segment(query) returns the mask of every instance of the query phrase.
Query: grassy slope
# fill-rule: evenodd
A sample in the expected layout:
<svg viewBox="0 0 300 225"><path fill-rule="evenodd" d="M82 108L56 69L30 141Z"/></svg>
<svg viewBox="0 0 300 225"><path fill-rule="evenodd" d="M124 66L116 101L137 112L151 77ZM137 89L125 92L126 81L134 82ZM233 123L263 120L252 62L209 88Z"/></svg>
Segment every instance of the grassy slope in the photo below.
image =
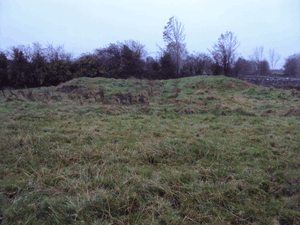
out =
<svg viewBox="0 0 300 225"><path fill-rule="evenodd" d="M174 80L156 81L138 80L134 79L126 80L79 78L61 85L80 85L83 91L71 94L57 93L54 87L35 89L31 89L35 94L31 96L27 90L15 95L0 97L0 215L3 224L149 224L195 224L199 223L216 224L300 224L299 156L300 136L300 94L295 91L288 91L255 86L242 81L220 76L200 76ZM117 92L133 94L133 104L128 104L129 100L116 96ZM168 98L174 91L174 84L181 90L177 98ZM104 91L104 96L90 97L100 90Z"/></svg>

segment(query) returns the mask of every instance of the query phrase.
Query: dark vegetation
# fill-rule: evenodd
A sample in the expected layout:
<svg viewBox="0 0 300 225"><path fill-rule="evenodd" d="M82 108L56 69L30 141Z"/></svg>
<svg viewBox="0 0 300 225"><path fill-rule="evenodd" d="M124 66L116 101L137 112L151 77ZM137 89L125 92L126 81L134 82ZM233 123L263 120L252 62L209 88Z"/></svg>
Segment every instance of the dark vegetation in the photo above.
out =
<svg viewBox="0 0 300 225"><path fill-rule="evenodd" d="M254 61L244 59L240 57L229 67L225 63L225 67L217 63L208 55L204 53L200 53L188 55L182 60L180 69L176 73L176 66L172 59L171 54L164 52L157 60L150 56L146 57L146 53L142 44L134 41L124 42L125 43L110 44L106 47L95 50L95 54L85 54L74 60L71 54L64 51L62 45L55 48L50 44L45 48L34 42L34 48L22 46L13 47L5 54L0 52L0 84L2 88L9 87L16 88L48 86L57 85L72 79L82 77L95 77L118 78L126 79L132 77L151 80L176 78L200 75L215 75L222 74L225 70L228 77L230 76L243 78L245 75L254 77L250 80L258 79L256 65ZM284 67L284 77L297 77L300 73L299 67L300 63L299 55L293 55L288 58ZM260 74L261 76L271 75L269 63L265 60L259 62ZM267 81L262 81L263 85ZM130 46L128 43L134 43Z"/></svg>
<svg viewBox="0 0 300 225"><path fill-rule="evenodd" d="M149 56L144 45L137 41L130 40L116 43L111 43L104 47L95 49L93 53L85 53L75 59L71 53L66 52L62 46L55 47L49 43L45 48L37 42L33 43L32 47L23 45L11 47L5 51L0 51L0 88L26 88L46 86L54 86L72 79L82 77L99 77L125 79L132 77L151 80L168 79L201 75L218 75L222 74L226 76L237 77L241 77L247 75L257 76L260 84L260 76L271 75L274 68L280 57L274 50L269 50L269 62L263 57L263 47L256 47L253 51L253 55L249 56L249 60L242 57L237 58L238 55L237 50L240 44L232 32L227 32L221 35L217 42L213 45L209 55L204 53L199 53L189 54L186 49L184 27L176 18L172 17L164 28L163 37L166 44L164 47L159 47L159 51L156 57ZM289 56L286 60L284 67L284 76L295 77L300 76L300 58L299 53Z"/></svg>

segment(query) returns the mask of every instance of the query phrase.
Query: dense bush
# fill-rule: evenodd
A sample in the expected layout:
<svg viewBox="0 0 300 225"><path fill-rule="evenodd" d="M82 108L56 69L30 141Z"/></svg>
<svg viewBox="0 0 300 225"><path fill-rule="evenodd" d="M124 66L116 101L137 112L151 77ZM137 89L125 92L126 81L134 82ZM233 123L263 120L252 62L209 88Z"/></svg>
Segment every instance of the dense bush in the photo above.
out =
<svg viewBox="0 0 300 225"><path fill-rule="evenodd" d="M21 49L14 46L11 50L11 54L12 60L11 64L9 68L9 84L15 87L20 88L26 87L27 85L28 84L32 82L32 75L30 70L31 68L30 64L27 58Z"/></svg>
<svg viewBox="0 0 300 225"><path fill-rule="evenodd" d="M165 53L160 59L161 70L160 71L160 79L167 79L171 78L175 76L176 69L175 65L172 60L171 57L171 55L167 53Z"/></svg>
<svg viewBox="0 0 300 225"><path fill-rule="evenodd" d="M5 86L8 85L8 70L7 72L8 63L6 55L2 52L0 52L0 85L1 83L0 87L1 89L1 86Z"/></svg>
<svg viewBox="0 0 300 225"><path fill-rule="evenodd" d="M98 59L96 55L89 54L87 55L82 55L80 58L73 62L70 68L70 70L74 77L98 77L102 75L100 74L105 74L105 73L97 63Z"/></svg>
<svg viewBox="0 0 300 225"><path fill-rule="evenodd" d="M197 54L188 55L184 61L183 62L182 68L181 71L181 75L182 77L198 75L208 75L212 73L212 65L213 63L211 57L204 53L195 53Z"/></svg>
<svg viewBox="0 0 300 225"><path fill-rule="evenodd" d="M73 58L72 54L65 52L64 47L60 46L54 47L48 44L45 48L40 44L35 42L32 47L23 45L10 47L5 53L0 51L0 88L8 87L17 88L47 86L57 85L62 82L65 82L71 79L81 77L96 77L117 78L126 79L132 77L143 79L165 79L185 77L199 75L213 75L228 74L229 76L252 75L268 75L270 71L269 63L265 60L255 62L252 60L247 60L241 57L236 60L232 65L226 64L226 69L223 65L220 54L210 56L204 53L187 54L180 61L177 67L171 53L166 50L161 48L160 56L156 58L147 55L144 45L136 41L130 40L122 42L112 43L104 47L96 49L92 55L91 53L83 54L77 58ZM296 54L287 58L284 66L286 75L300 75L300 54Z"/></svg>
<svg viewBox="0 0 300 225"><path fill-rule="evenodd" d="M63 82L65 82L74 78L74 77L70 70L71 68L71 62L67 62L60 60L57 61L52 63L48 63L42 68L41 75L42 85L44 86L48 86L57 85Z"/></svg>
<svg viewBox="0 0 300 225"><path fill-rule="evenodd" d="M268 61L264 60L262 61L260 61L259 64L260 75L269 75L270 73L270 67Z"/></svg>
<svg viewBox="0 0 300 225"><path fill-rule="evenodd" d="M235 76L244 75L249 75L255 73L255 66L253 61L247 60L241 57L240 56L236 62L235 61L234 68L234 74Z"/></svg>
<svg viewBox="0 0 300 225"><path fill-rule="evenodd" d="M268 75L271 73L270 68L268 61L264 60L260 61L257 63L251 60L247 60L241 57L234 63L233 73L235 76L248 75Z"/></svg>
<svg viewBox="0 0 300 225"><path fill-rule="evenodd" d="M300 76L300 53L298 53L293 55L292 55L288 57L285 61L284 68L284 74L288 76Z"/></svg>

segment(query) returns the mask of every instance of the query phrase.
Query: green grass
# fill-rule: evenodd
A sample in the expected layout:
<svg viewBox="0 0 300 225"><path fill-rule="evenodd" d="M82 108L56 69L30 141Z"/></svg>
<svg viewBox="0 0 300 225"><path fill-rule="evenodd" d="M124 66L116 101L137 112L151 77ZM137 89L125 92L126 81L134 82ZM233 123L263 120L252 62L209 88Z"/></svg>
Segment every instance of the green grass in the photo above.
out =
<svg viewBox="0 0 300 225"><path fill-rule="evenodd" d="M15 89L12 94L7 90L0 100L0 223L5 224L300 224L300 94L294 90L284 90L257 86L238 80L221 76L198 76L173 80L153 81L132 79L124 80L97 78L81 78L70 81L59 86L79 85L81 91L70 93L56 92L57 87L22 90L24 94ZM177 98L169 98L174 92L176 85L181 91ZM133 96L130 103L128 92ZM103 96L97 93L103 91Z"/></svg>

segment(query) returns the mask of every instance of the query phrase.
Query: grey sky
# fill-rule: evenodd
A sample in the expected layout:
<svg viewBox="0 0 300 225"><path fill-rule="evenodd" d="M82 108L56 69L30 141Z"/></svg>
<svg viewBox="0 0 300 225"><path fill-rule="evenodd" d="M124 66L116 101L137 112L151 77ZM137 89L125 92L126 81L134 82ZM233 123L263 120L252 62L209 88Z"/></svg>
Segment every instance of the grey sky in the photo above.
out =
<svg viewBox="0 0 300 225"><path fill-rule="evenodd" d="M208 53L207 48L211 48L223 32L231 31L236 35L240 44L238 52L247 59L255 47L263 45L265 50L264 54L267 59L269 48L274 48L282 57L277 68L282 67L285 57L300 51L300 0L168 0L84 0L0 0L0 47L3 51L8 47L22 44L29 45L36 41L44 45L51 43L55 45L64 45L66 50L77 55L86 52L91 52L96 48L102 47L107 44L130 39L136 40L144 44L149 52L154 52L158 50L156 44L163 46L162 34L163 28L167 23L169 18L174 15L182 22L185 28L187 48L190 53L194 51Z"/></svg>

